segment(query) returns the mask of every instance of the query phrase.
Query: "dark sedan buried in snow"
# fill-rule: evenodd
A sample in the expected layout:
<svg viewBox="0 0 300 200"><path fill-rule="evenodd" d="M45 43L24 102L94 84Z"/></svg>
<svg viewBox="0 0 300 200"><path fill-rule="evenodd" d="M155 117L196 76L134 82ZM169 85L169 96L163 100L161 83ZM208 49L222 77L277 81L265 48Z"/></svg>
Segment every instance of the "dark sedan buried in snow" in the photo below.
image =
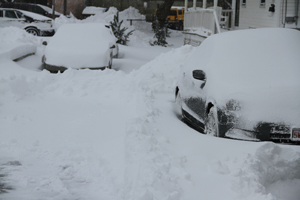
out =
<svg viewBox="0 0 300 200"><path fill-rule="evenodd" d="M300 143L300 40L300 32L296 30L272 28L274 29L266 29L244 30L218 34L207 38L196 50L185 65L179 78L175 93L177 109L183 120L198 131L216 136L247 140L264 141L291 142Z"/></svg>

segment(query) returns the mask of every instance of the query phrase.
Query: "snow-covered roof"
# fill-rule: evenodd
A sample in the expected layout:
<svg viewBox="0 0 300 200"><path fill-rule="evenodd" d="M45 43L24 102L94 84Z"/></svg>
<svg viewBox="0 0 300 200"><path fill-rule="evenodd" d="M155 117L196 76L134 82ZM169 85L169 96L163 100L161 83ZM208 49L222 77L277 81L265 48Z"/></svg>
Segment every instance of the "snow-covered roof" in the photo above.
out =
<svg viewBox="0 0 300 200"><path fill-rule="evenodd" d="M92 6L88 6L83 10L82 14L91 14L104 13L107 8L99 7Z"/></svg>

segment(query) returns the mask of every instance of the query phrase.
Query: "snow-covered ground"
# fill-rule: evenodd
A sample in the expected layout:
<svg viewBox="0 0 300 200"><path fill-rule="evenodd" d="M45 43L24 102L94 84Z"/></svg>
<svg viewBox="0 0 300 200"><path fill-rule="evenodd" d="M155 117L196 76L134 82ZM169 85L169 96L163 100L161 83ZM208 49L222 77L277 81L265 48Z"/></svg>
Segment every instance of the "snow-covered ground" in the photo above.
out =
<svg viewBox="0 0 300 200"><path fill-rule="evenodd" d="M37 46L37 54L18 62L13 62L9 56L0 56L0 199L7 200L23 199L34 200L44 199L59 200L96 200L100 199L111 200L190 200L198 199L251 200L300 200L300 146L274 144L270 142L247 142L211 137L201 134L190 128L179 120L174 111L174 89L179 71L195 48L190 46L182 46L183 41L180 32L172 32L168 48L152 47L147 43L152 37L147 24L138 24L129 46L120 46L120 58L113 60L113 70L96 71L92 70L68 70L60 75L39 70L44 47L40 43L48 38L40 38L25 40Z"/></svg>

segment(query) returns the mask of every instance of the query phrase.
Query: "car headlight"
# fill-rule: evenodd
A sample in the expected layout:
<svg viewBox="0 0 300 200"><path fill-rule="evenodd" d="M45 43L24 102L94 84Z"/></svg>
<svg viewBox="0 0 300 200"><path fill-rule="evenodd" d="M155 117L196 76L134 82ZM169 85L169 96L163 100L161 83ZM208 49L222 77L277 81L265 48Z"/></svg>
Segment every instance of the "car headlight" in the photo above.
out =
<svg viewBox="0 0 300 200"><path fill-rule="evenodd" d="M226 109L230 111L237 111L241 110L241 107L239 102L235 100L231 99L233 100L229 100L226 104Z"/></svg>

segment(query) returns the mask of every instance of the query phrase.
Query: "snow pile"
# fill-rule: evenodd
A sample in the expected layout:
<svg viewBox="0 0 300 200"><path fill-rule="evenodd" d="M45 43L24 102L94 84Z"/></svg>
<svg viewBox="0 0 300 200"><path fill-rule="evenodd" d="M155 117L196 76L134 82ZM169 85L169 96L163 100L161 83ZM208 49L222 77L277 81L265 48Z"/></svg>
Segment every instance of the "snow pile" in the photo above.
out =
<svg viewBox="0 0 300 200"><path fill-rule="evenodd" d="M257 149L255 155L249 155L241 169L236 175L238 180L236 183L236 189L243 198L248 197L245 199L257 199L257 195L264 194L268 196L268 199L282 199L297 200L300 196L300 192L299 188L300 184L300 153L291 148L282 147L278 145L269 143L263 145Z"/></svg>
<svg viewBox="0 0 300 200"><path fill-rule="evenodd" d="M130 8L124 10L124 11L119 12L119 21L123 20L122 28L123 27L127 27L128 29L127 31L135 30L131 36L129 37L129 41L128 45L131 46L149 46L149 41L153 40L151 35L150 37L144 32L151 32L151 23L150 23L143 21L134 21L132 22L133 26L130 26L130 21L127 21L127 19L145 19L145 16L140 14L138 10L132 7L128 7ZM55 25L57 30L62 24L71 23L105 23L110 24L111 20L112 22L114 17L118 11L115 7L110 7L107 12L101 13L97 13L96 15L88 17L88 18L83 20L79 20L74 17L68 18L62 15L58 18L55 19Z"/></svg>
<svg viewBox="0 0 300 200"><path fill-rule="evenodd" d="M28 54L35 53L36 51L36 47L39 43L40 42L38 38L28 33L24 30L20 29L16 27L5 27L0 29L0 58L8 58L12 60L19 58Z"/></svg>
<svg viewBox="0 0 300 200"><path fill-rule="evenodd" d="M142 66L140 70L132 72L129 76L133 76L132 80L136 80L136 84L142 87L149 87L152 92L174 92L179 74L184 65L189 58L191 53L197 49L193 47L188 45L177 49L173 49L167 53L163 53L154 60Z"/></svg>
<svg viewBox="0 0 300 200"><path fill-rule="evenodd" d="M205 136L195 131L180 121L173 112L174 92L178 75L186 62L198 48L186 46L162 54L140 68L127 74L124 69L134 64L133 54L140 59L148 60L150 55L157 55L158 47L142 47L122 46L123 57L115 61L119 66L118 70L68 70L61 74L51 74L47 71L37 72L24 69L12 61L4 62L0 58L0 189L13 189L1 195L1 199L28 199L32 200L45 199L59 200L64 199L93 200L101 199L110 200L191 200L198 199L263 200L299 200L299 180L300 150L299 146L276 145L271 143L245 142Z"/></svg>

